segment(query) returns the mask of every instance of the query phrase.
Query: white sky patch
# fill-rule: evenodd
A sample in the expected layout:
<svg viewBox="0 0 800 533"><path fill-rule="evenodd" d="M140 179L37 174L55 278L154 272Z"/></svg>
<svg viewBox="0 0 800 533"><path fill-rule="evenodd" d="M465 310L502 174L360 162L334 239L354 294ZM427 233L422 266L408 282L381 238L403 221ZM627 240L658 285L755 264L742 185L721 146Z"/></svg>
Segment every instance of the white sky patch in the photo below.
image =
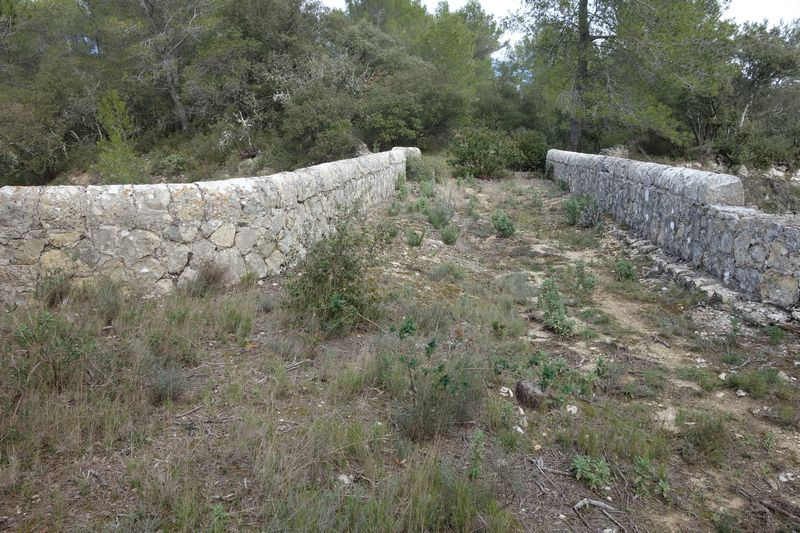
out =
<svg viewBox="0 0 800 533"><path fill-rule="evenodd" d="M727 16L740 23L745 22L760 22L766 19L772 26L782 22L789 23L796 19L800 19L800 0L732 0L729 8L727 12Z"/></svg>

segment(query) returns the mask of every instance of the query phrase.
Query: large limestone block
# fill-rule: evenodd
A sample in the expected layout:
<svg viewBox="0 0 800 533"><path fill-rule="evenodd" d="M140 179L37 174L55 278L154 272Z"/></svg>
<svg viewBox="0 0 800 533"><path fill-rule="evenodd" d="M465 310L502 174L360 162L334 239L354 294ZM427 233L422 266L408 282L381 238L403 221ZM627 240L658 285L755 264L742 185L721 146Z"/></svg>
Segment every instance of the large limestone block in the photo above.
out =
<svg viewBox="0 0 800 533"><path fill-rule="evenodd" d="M85 231L88 206L86 188L74 186L58 186L56 187L44 187L40 199L38 210L40 221L43 227L48 230L61 230L81 232Z"/></svg>
<svg viewBox="0 0 800 533"><path fill-rule="evenodd" d="M784 308L789 308L798 304L800 299L800 286L797 278L774 270L768 270L763 276L759 288L759 292L763 301L777 305Z"/></svg>
<svg viewBox="0 0 800 533"><path fill-rule="evenodd" d="M35 215L41 194L42 188L38 187L10 187L0 187L0 239L7 238L21 238L38 225Z"/></svg>
<svg viewBox="0 0 800 533"><path fill-rule="evenodd" d="M21 239L10 242L9 246L11 253L11 259L10 263L16 265L34 265L38 263L46 244L45 239Z"/></svg>
<svg viewBox="0 0 800 533"><path fill-rule="evenodd" d="M89 231L100 226L116 226L134 230L137 211L134 201L134 187L130 185L108 185L104 186L87 186L88 209L87 220Z"/></svg>
<svg viewBox="0 0 800 533"><path fill-rule="evenodd" d="M219 247L224 248L229 248L234 245L236 234L236 226L231 223L224 223L215 231L210 235L209 240Z"/></svg>
<svg viewBox="0 0 800 533"><path fill-rule="evenodd" d="M219 181L201 182L196 184L200 190L204 199L205 213L205 218L208 222L216 220L225 222L238 223L241 217L241 204L238 191L235 184L229 181Z"/></svg>
<svg viewBox="0 0 800 533"><path fill-rule="evenodd" d="M144 230L134 230L132 231L122 231L119 235L119 245L118 256L123 259L126 266L131 267L144 258L148 256L159 256L162 245L161 239L155 233Z"/></svg>
<svg viewBox="0 0 800 533"><path fill-rule="evenodd" d="M173 222L173 220L169 210L171 202L171 193L168 185L164 184L153 184L149 185L134 185L134 201L137 207L136 222L136 227L150 231L160 233Z"/></svg>

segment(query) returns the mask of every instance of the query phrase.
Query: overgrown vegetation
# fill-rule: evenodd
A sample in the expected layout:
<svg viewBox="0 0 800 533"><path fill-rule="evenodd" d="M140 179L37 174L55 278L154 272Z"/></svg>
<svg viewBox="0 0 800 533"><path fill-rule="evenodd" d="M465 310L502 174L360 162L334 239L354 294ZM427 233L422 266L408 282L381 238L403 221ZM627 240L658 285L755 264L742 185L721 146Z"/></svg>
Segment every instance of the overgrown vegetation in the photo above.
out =
<svg viewBox="0 0 800 533"><path fill-rule="evenodd" d="M356 227L350 215L340 222L332 236L315 244L297 268L287 284L287 293L284 301L295 322L313 328L318 328L324 333L330 335L341 335L362 323L374 317L377 311L377 296L376 289L367 277L367 270L373 251L367 247L367 236L361 229Z"/></svg>

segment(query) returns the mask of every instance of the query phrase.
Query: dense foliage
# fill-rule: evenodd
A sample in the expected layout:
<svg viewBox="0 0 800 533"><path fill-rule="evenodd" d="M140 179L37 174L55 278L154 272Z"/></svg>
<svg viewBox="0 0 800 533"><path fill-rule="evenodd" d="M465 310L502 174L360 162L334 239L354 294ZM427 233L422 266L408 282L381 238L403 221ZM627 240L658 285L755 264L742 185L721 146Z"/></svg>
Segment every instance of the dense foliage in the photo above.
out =
<svg viewBox="0 0 800 533"><path fill-rule="evenodd" d="M429 151L451 147L462 171L483 177L501 167L539 169L548 145L593 151L621 143L652 155L713 155L726 164L795 166L800 156L800 25L751 24L740 27L723 19L721 0L656 0L632 3L615 0L528 0L513 20L497 21L474 0L455 12L444 3L432 14L417 0L349 0L345 11L327 9L315 0L2 0L0 12L0 183L38 184L87 172L91 182L198 179L295 167L399 145L417 145ZM524 32L525 39L496 59L504 23Z"/></svg>

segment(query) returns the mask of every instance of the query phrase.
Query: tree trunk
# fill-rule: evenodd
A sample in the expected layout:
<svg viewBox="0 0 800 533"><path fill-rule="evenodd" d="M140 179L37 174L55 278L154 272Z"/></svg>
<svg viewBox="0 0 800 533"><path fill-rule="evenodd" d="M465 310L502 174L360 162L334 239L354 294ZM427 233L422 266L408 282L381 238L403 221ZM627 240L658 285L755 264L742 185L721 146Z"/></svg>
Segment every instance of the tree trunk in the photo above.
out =
<svg viewBox="0 0 800 533"><path fill-rule="evenodd" d="M181 131L188 131L189 127L188 115L179 93L180 88L179 79L176 66L177 62L174 58L168 61L166 80L168 86L168 90L181 126Z"/></svg>
<svg viewBox="0 0 800 533"><path fill-rule="evenodd" d="M580 150L583 125L584 105L584 94L588 77L588 57L592 41L591 39L588 12L588 0L579 0L578 21L578 62L575 76L574 91L573 113L570 126L570 149L576 151Z"/></svg>

